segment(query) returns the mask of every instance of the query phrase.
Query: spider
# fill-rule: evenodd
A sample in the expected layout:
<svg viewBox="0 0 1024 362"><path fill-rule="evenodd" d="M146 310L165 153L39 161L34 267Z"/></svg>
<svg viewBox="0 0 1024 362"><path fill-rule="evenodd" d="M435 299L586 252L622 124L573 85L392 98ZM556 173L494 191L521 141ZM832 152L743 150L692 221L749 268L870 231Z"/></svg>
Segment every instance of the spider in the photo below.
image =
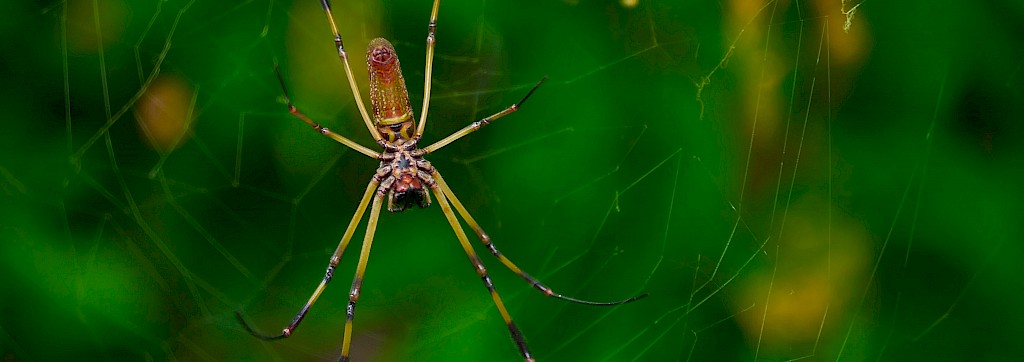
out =
<svg viewBox="0 0 1024 362"><path fill-rule="evenodd" d="M309 299L279 335L265 335L258 332L237 311L236 315L248 333L265 340L276 340L290 337L331 280L341 257L372 199L369 219L348 301L340 361L349 361L354 316L380 211L385 197L389 212L401 212L413 206L425 208L430 205L432 192L474 268L488 290L508 329L522 357L527 361L534 361L523 336L506 309L482 262L472 247L451 206L449 201L492 254L504 265L546 296L587 305L609 306L627 303L643 298L646 294L615 302L592 302L558 294L519 268L498 250L489 237L458 200L441 175L424 157L458 139L479 129L497 119L517 111L546 79L542 79L518 102L492 115L475 122L424 148L417 147L426 123L430 98L432 65L435 42L436 21L440 0L434 0L428 27L423 104L419 123L414 119L398 57L390 42L382 38L373 39L368 46L367 57L373 118L367 113L348 61L348 56L334 21L328 0L320 0L329 22L340 59L343 63L349 85L364 122L377 144L383 148L383 152L376 152L322 126L298 110L292 103L279 70L274 68L290 113L320 133L356 151L380 161L380 165L372 177L340 242L330 259L324 277Z"/></svg>

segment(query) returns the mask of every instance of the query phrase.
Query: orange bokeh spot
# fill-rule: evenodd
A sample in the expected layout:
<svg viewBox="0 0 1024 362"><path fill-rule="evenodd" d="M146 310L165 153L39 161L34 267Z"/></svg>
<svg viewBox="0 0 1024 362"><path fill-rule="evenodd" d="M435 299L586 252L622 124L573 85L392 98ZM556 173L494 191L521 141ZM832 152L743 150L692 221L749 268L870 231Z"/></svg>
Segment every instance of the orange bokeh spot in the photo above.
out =
<svg viewBox="0 0 1024 362"><path fill-rule="evenodd" d="M153 149L162 152L172 151L187 140L193 119L192 106L194 91L190 85L178 76L166 74L162 74L155 79L135 105L134 110L140 134Z"/></svg>

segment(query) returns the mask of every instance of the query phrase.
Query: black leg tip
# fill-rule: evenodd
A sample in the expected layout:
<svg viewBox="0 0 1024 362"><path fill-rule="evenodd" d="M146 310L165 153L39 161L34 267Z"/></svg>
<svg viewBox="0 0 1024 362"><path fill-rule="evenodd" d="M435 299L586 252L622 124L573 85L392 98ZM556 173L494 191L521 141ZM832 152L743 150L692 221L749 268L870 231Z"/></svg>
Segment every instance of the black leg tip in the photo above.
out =
<svg viewBox="0 0 1024 362"><path fill-rule="evenodd" d="M247 332L253 336L267 341L274 340L282 339L288 336L284 333L277 335L266 335L256 331L245 319L242 314L240 310L236 310L235 315L240 324L245 328Z"/></svg>
<svg viewBox="0 0 1024 362"><path fill-rule="evenodd" d="M622 303L627 303L643 299L649 296L649 293L643 293L643 294L636 296L625 301Z"/></svg>

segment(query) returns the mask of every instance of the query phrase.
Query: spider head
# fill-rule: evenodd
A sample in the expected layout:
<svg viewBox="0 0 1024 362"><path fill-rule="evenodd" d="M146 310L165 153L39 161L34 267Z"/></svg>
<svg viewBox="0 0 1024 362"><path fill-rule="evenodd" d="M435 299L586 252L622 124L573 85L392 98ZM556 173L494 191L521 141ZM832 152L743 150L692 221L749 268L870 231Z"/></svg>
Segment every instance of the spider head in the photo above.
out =
<svg viewBox="0 0 1024 362"><path fill-rule="evenodd" d="M423 185L420 179L410 174L404 174L398 178L389 194L388 205L389 212L400 212L414 205L417 205L423 208L429 207L431 201L429 194Z"/></svg>

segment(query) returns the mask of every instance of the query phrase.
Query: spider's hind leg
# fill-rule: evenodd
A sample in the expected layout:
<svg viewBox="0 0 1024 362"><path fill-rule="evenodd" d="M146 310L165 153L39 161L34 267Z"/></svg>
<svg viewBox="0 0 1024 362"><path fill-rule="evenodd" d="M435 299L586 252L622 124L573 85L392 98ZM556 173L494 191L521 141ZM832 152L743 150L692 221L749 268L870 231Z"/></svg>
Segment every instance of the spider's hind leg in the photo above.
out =
<svg viewBox="0 0 1024 362"><path fill-rule="evenodd" d="M455 207L463 218L476 233L482 242L495 257L500 261L509 269L525 280L536 289L547 296L567 301L581 304L603 306L610 306L623 304L635 301L647 297L646 293L635 296L624 300L608 302L596 302L584 300L562 295L557 293L521 269L499 251L485 231L479 225L456 197L439 173L435 170L432 178L437 182L439 188Z"/></svg>
<svg viewBox="0 0 1024 362"><path fill-rule="evenodd" d="M432 184L431 187L442 210L450 224L466 254L467 255L491 296L495 305L498 309L509 330L511 336L513 340L525 361L533 362L534 360L527 346L524 336L515 324L505 307L488 274L486 269L472 247L462 227L447 201L444 193L441 189L438 184Z"/></svg>

